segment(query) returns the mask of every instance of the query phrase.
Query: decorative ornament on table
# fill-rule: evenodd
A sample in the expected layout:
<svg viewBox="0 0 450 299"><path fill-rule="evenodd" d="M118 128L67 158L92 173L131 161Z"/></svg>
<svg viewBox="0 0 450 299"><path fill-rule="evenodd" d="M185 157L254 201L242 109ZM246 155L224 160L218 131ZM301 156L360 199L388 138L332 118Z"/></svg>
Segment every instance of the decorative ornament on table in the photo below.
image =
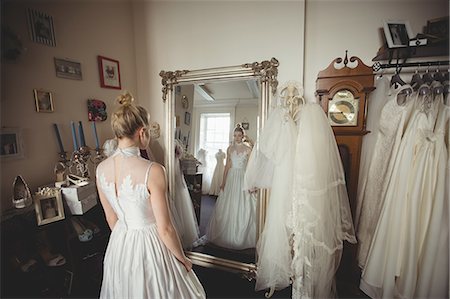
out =
<svg viewBox="0 0 450 299"><path fill-rule="evenodd" d="M12 202L14 207L18 209L25 208L31 205L32 203L32 198L30 190L27 184L20 174L14 179L13 186L13 195Z"/></svg>
<svg viewBox="0 0 450 299"><path fill-rule="evenodd" d="M64 162L57 162L54 168L55 180L55 187L61 188L62 187L68 186L69 184L67 172L67 168Z"/></svg>

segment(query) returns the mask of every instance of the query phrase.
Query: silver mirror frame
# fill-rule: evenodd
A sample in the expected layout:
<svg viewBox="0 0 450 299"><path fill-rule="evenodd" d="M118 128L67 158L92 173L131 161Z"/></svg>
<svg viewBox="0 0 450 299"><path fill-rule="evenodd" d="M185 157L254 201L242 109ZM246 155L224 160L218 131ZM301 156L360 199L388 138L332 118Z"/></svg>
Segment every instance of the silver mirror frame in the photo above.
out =
<svg viewBox="0 0 450 299"><path fill-rule="evenodd" d="M175 164L174 157L174 137L175 127L174 102L175 98L174 93L174 86L204 82L215 81L224 81L242 79L257 79L260 83L261 88L260 123L260 130L263 126L267 118L269 105L278 85L277 79L279 62L274 58L260 62L247 63L236 66L223 67L195 70L161 71L159 75L162 77L162 98L165 105L165 164L167 172L169 193L173 192L174 184L174 176L172 170ZM246 263L225 259L202 253L187 251L186 255L192 260L193 264L205 267L219 269L243 274L246 278L251 279L255 278L256 272L256 264ZM261 190L257 210L259 211L257 227L257 237L260 237L264 222L268 195L266 190Z"/></svg>

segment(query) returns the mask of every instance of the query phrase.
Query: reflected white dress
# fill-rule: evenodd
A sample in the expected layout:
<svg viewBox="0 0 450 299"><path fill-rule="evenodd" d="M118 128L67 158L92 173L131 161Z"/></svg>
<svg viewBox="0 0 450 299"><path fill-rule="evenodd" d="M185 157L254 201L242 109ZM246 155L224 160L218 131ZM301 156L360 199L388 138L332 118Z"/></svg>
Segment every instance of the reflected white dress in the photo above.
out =
<svg viewBox="0 0 450 299"><path fill-rule="evenodd" d="M219 195L220 189L221 184L222 184L224 169L224 160L226 157L226 153L220 150L215 154L216 162L216 164L213 175L211 181L211 183L209 191L209 195Z"/></svg>
<svg viewBox="0 0 450 299"><path fill-rule="evenodd" d="M180 161L178 157L175 158L174 181L174 194L172 194L173 205L176 211L173 216L178 217L175 223L182 245L184 249L191 249L194 243L199 237L199 229L192 201L184 176L181 171L180 166Z"/></svg>
<svg viewBox="0 0 450 299"><path fill-rule="evenodd" d="M97 186L104 194L117 216L118 220L111 233L104 259L104 267L100 298L206 298L204 290L193 271L187 272L184 267L167 248L159 237L151 204L151 195L147 188L147 179L152 163L140 157L139 149L135 147L119 149L110 157L100 163L97 169ZM115 185L115 177L120 185Z"/></svg>
<svg viewBox="0 0 450 299"><path fill-rule="evenodd" d="M209 192L211 180L210 172L212 172L209 170L210 166L207 161L207 157L208 153L205 149L201 148L197 153L197 158L201 164L198 168L199 172L203 173L202 174L202 194L206 194Z"/></svg>
<svg viewBox="0 0 450 299"><path fill-rule="evenodd" d="M254 248L256 245L256 198L244 189L244 176L248 158L250 154L248 150L238 151L232 146L228 152L232 164L228 171L224 190L220 194L218 198L207 229L207 240L222 247L239 250L249 248Z"/></svg>

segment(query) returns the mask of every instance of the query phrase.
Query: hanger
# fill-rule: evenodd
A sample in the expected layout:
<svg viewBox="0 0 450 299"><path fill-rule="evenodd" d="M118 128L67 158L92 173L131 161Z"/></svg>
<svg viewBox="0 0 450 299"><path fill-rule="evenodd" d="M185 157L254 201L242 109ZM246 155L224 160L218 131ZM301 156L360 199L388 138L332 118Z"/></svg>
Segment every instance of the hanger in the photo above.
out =
<svg viewBox="0 0 450 299"><path fill-rule="evenodd" d="M437 68L436 67L436 71L433 75L433 80L438 81L442 83L445 81L445 77L443 73L439 71L439 64Z"/></svg>
<svg viewBox="0 0 450 299"><path fill-rule="evenodd" d="M400 74L400 72L401 68L396 68L396 72L395 75L393 75L390 82L391 86L394 85L396 89L398 86L402 86L406 84L401 78L399 74Z"/></svg>
<svg viewBox="0 0 450 299"><path fill-rule="evenodd" d="M433 81L433 78L429 72L429 65L426 71L424 75L423 73L422 79L424 83L429 84Z"/></svg>
<svg viewBox="0 0 450 299"><path fill-rule="evenodd" d="M414 75L413 75L411 80L410 85L416 90L424 83L422 79L420 73L419 75L418 69L420 66L420 64L419 64L415 71Z"/></svg>

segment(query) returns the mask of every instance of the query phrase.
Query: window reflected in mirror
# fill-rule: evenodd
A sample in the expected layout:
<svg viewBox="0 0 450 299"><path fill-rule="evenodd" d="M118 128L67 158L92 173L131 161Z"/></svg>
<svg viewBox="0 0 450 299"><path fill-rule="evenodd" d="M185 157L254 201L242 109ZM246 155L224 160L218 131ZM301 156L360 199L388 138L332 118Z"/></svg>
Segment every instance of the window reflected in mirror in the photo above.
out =
<svg viewBox="0 0 450 299"><path fill-rule="evenodd" d="M257 138L260 125L261 96L260 85L257 79L204 82L174 86L174 138L183 148L184 153L175 167L179 167L193 204L199 239L195 241L190 249L194 252L204 253L221 258L234 260L246 263L255 263L256 229L258 219L256 210L258 194L243 190L243 175L253 145ZM236 140L235 128L238 123L244 130L243 140ZM180 191L175 188L175 193ZM176 193L173 198L178 198ZM229 168L225 171L227 164Z"/></svg>

